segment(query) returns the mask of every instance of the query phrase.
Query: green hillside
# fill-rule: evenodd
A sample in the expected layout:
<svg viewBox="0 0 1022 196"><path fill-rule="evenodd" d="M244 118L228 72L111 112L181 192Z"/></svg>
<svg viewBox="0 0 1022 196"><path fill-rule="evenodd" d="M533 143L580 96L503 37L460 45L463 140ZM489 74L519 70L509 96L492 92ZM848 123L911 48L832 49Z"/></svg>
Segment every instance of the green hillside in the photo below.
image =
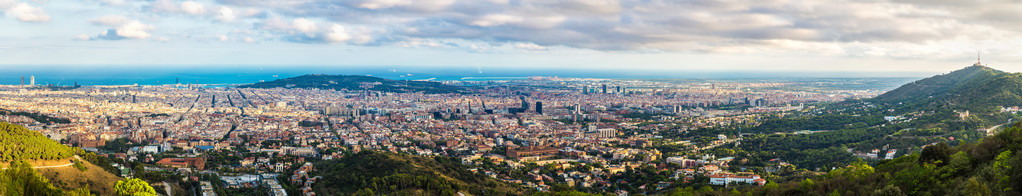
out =
<svg viewBox="0 0 1022 196"><path fill-rule="evenodd" d="M698 191L682 189L671 191L668 195L731 195L735 192L741 192L747 195L1022 195L1022 139L1022 124L1016 124L993 136L985 137L979 142L973 143L955 142L934 144L919 152L893 159L879 162L875 167L859 162L831 171L824 175L786 183L769 183L765 186L735 190L722 188L715 191Z"/></svg>
<svg viewBox="0 0 1022 196"><path fill-rule="evenodd" d="M316 164L316 175L324 178L314 186L314 190L320 195L349 195L353 194L400 195L455 195L459 192L470 195L504 195L508 194L519 195L523 193L520 187L495 180L486 176L468 171L457 159L446 157L425 157L373 151L364 151L338 160L324 161Z"/></svg>
<svg viewBox="0 0 1022 196"><path fill-rule="evenodd" d="M327 89L340 90L345 89L355 91L362 90L363 83L374 84L370 90L374 91L391 92L419 92L431 94L454 93L466 93L465 87L445 85L439 82L425 81L400 81L368 76L346 75L333 75L311 74L295 77L282 79L271 81L239 86L239 88L304 88Z"/></svg>
<svg viewBox="0 0 1022 196"><path fill-rule="evenodd" d="M1022 73L1009 73L982 66L971 66L947 74L939 75L913 82L878 96L868 101L874 101L880 104L891 105L899 105L904 108L921 109L948 109L982 111L992 110L996 106L1022 106Z"/></svg>
<svg viewBox="0 0 1022 196"><path fill-rule="evenodd" d="M52 160L65 159L69 158L75 154L72 148L61 144L35 131L29 130L19 125L0 122L0 162L9 162L19 160Z"/></svg>
<svg viewBox="0 0 1022 196"><path fill-rule="evenodd" d="M948 94L954 94L967 88L973 86L986 83L1000 75L1005 73L1004 72L983 66L971 66L966 68L941 75L934 76L909 83L878 96L874 99L880 102L912 102L921 101L927 99L940 98Z"/></svg>
<svg viewBox="0 0 1022 196"><path fill-rule="evenodd" d="M0 172L0 195L88 195L92 193L103 195L112 194L113 183L121 178L108 172L102 167L84 161L87 160L105 160L91 153L81 152L83 159L79 160L74 158L77 150L59 143L35 131L29 130L21 126L0 121L0 161L5 169ZM33 166L60 166L40 169L33 169Z"/></svg>

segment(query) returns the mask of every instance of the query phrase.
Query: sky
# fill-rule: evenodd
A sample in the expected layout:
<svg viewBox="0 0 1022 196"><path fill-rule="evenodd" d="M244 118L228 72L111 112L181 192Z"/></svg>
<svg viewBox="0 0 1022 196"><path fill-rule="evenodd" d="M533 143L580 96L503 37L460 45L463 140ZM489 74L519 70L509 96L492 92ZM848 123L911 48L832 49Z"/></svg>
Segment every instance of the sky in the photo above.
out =
<svg viewBox="0 0 1022 196"><path fill-rule="evenodd" d="M957 0L864 0L860 1L770 0L359 0L0 0L0 67L7 68L47 65L73 66L78 68L139 67L326 66L452 66L486 68L526 68L733 71L742 70L848 72L948 72L975 63L977 53L983 54L983 64L1006 71L1022 72L1022 3L1006 0L961 1Z"/></svg>

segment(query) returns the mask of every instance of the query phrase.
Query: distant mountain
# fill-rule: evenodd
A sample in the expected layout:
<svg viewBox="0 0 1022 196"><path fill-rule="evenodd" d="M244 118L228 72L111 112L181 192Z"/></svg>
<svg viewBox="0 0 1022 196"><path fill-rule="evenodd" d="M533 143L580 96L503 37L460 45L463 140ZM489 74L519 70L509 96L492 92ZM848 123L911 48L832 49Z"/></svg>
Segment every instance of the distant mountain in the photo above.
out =
<svg viewBox="0 0 1022 196"><path fill-rule="evenodd" d="M369 76L347 75L333 75L311 74L295 77L282 79L271 81L239 86L239 88L304 88L327 89L340 90L345 89L355 91L363 89L363 85L373 86L369 90L388 92L419 92L431 94L454 93L466 93L467 91L464 87L445 85L439 82L425 81L407 81L393 80Z"/></svg>
<svg viewBox="0 0 1022 196"><path fill-rule="evenodd" d="M954 108L964 109L995 106L1022 106L1022 73L1010 73L997 70L984 66L971 66L951 73L931 77L912 82L878 96L872 100L879 103L911 105L921 107Z"/></svg>
<svg viewBox="0 0 1022 196"><path fill-rule="evenodd" d="M442 156L432 157L414 156L387 152L373 151L364 151L336 160L321 161L315 165L317 171L314 175L324 177L313 186L315 192L321 195L455 195L462 192L466 195L520 195L524 193L522 187L503 182L478 173L469 171L467 167L460 163L460 159Z"/></svg>

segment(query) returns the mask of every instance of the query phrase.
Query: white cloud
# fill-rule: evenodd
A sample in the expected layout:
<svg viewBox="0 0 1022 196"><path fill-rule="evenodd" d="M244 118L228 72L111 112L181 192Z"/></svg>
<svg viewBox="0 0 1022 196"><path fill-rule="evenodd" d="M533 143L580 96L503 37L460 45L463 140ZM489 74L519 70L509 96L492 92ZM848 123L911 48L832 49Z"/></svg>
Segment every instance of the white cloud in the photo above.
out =
<svg viewBox="0 0 1022 196"><path fill-rule="evenodd" d="M329 42L345 42L351 39L352 37L346 30L342 25L334 24L330 27L330 31L326 33L325 39Z"/></svg>
<svg viewBox="0 0 1022 196"><path fill-rule="evenodd" d="M303 33L311 33L317 30L317 26L316 26L315 22L312 21L304 18L298 18L293 20L292 25L293 25L293 29Z"/></svg>
<svg viewBox="0 0 1022 196"><path fill-rule="evenodd" d="M514 44L514 47L518 49L530 51L543 51L548 50L548 47L542 46L532 43L516 43L518 44Z"/></svg>
<svg viewBox="0 0 1022 196"><path fill-rule="evenodd" d="M389 8L401 5L407 5L412 3L412 1L408 0L366 0L362 2L357 4L357 7L361 8L370 9L382 9Z"/></svg>
<svg viewBox="0 0 1022 196"><path fill-rule="evenodd" d="M101 0L101 2L111 5L123 5L125 4L125 0Z"/></svg>
<svg viewBox="0 0 1022 196"><path fill-rule="evenodd" d="M109 16L104 16L90 21L91 23L96 25L111 26L117 26L130 22L131 20L121 15L107 15Z"/></svg>
<svg viewBox="0 0 1022 196"><path fill-rule="evenodd" d="M153 25L144 24L138 21L132 21L127 23L116 28L117 35L123 37L131 39L145 39L151 36L149 32L155 29Z"/></svg>
<svg viewBox="0 0 1022 196"><path fill-rule="evenodd" d="M203 5L193 1L184 1L186 2L182 2L180 7L182 11L188 14L195 15L200 15L205 14L206 11Z"/></svg>
<svg viewBox="0 0 1022 196"><path fill-rule="evenodd" d="M216 19L222 22L233 22L235 21L237 17L237 13L232 9L228 7L220 7L218 14L216 17Z"/></svg>
<svg viewBox="0 0 1022 196"><path fill-rule="evenodd" d="M132 20L120 15L113 15L109 16L105 16L92 20L91 23L95 25L111 27L108 30L96 36L90 37L87 39L94 40L111 40L134 39L146 39L152 36L151 31L155 30L154 25L145 24L136 20ZM77 38L82 38L82 36L78 36Z"/></svg>
<svg viewBox="0 0 1022 196"><path fill-rule="evenodd" d="M470 23L471 24L476 26L480 26L484 27L502 25L508 23L519 22L523 20L521 17L512 15L504 14L489 14L491 15L486 15L481 18Z"/></svg>
<svg viewBox="0 0 1022 196"><path fill-rule="evenodd" d="M44 10L42 8L34 7L26 3L16 3L11 6L9 1L7 2L0 2L0 7L10 6L4 10L5 14L9 17L13 17L20 21L25 22L48 22L50 18L49 14Z"/></svg>

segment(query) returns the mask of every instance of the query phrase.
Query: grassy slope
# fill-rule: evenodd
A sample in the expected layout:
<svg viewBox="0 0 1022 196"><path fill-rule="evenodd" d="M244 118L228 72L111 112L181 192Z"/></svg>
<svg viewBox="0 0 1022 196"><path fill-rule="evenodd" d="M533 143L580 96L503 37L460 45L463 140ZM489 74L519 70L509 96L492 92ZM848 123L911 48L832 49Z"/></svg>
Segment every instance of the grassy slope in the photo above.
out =
<svg viewBox="0 0 1022 196"><path fill-rule="evenodd" d="M82 187L88 185L91 191L100 195L113 195L114 193L113 188L115 183L123 178L107 172L100 167L92 164L84 160L83 163L88 168L84 172L73 167L47 168L37 169L37 171L45 177L49 179L51 183L58 187L66 190L70 190Z"/></svg>

